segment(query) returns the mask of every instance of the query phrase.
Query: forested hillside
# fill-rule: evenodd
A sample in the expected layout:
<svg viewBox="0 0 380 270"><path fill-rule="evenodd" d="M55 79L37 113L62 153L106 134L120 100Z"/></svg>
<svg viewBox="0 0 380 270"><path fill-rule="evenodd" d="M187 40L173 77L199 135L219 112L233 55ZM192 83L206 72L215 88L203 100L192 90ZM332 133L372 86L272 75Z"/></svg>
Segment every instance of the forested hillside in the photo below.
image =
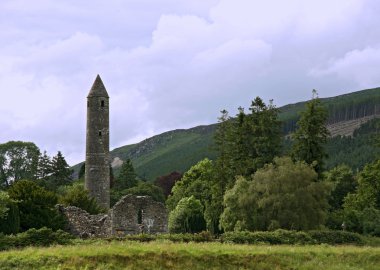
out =
<svg viewBox="0 0 380 270"><path fill-rule="evenodd" d="M328 128L334 137L329 140L327 147L328 154L327 167L329 168L344 162L354 169L362 168L365 163L373 161L379 152L373 145L371 134L377 130L375 126L376 121L369 121L380 114L380 87L329 98L322 98L321 102L328 109ZM213 140L216 124L187 129L175 130L163 133L147 139L139 143L114 149L111 153L112 160L117 157L123 160L130 158L132 161L137 173L140 177L151 181L162 175L175 171L183 172L187 170L198 161L206 157L214 159L216 155L213 150ZM288 134L295 130L296 124L299 117L299 112L305 108L305 101L281 107L279 117L282 122L284 135ZM365 123L373 123L364 126L361 130L353 131ZM80 163L73 168L79 171ZM341 137L338 135L354 135ZM286 151L286 145L283 150Z"/></svg>

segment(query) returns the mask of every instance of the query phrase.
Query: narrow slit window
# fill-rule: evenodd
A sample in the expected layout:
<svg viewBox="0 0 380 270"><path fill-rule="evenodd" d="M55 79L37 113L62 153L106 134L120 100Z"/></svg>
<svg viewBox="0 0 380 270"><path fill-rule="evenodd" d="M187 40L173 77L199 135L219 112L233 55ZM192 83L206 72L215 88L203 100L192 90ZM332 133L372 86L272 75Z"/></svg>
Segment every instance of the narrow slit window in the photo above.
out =
<svg viewBox="0 0 380 270"><path fill-rule="evenodd" d="M87 107L89 107L89 101L87 101Z"/></svg>
<svg viewBox="0 0 380 270"><path fill-rule="evenodd" d="M138 224L142 224L143 212L144 211L140 209L138 212L137 218L137 222Z"/></svg>
<svg viewBox="0 0 380 270"><path fill-rule="evenodd" d="M100 130L98 133L99 137L103 136L102 135L102 132Z"/></svg>
<svg viewBox="0 0 380 270"><path fill-rule="evenodd" d="M104 100L101 100L101 107L105 107L105 103Z"/></svg>

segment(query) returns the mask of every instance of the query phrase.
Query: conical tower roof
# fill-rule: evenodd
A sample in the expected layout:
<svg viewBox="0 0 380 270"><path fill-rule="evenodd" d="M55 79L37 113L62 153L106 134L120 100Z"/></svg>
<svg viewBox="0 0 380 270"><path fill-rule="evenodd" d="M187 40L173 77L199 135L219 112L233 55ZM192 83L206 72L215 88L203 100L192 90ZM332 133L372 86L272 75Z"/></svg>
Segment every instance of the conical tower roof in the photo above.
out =
<svg viewBox="0 0 380 270"><path fill-rule="evenodd" d="M95 80L87 97L105 97L109 98L108 94L104 85L99 75L98 74Z"/></svg>

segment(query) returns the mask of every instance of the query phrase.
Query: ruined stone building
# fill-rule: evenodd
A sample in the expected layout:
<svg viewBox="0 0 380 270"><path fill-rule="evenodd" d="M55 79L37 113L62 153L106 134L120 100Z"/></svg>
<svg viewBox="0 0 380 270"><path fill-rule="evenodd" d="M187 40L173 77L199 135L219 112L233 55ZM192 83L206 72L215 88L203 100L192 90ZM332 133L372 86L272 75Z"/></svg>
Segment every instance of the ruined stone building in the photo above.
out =
<svg viewBox="0 0 380 270"><path fill-rule="evenodd" d="M72 206L66 207L59 205L59 210L67 217L69 229L73 234L82 237L101 236L99 237L116 236L121 236L126 234L147 233L158 233L167 232L168 215L165 205L162 203L154 201L151 197L147 196L126 195L110 209L110 169L109 146L109 97L105 87L99 75L98 75L93 84L87 98L87 119L86 142L85 181L85 187L89 193L103 208L108 210L107 214L91 215L82 209Z"/></svg>

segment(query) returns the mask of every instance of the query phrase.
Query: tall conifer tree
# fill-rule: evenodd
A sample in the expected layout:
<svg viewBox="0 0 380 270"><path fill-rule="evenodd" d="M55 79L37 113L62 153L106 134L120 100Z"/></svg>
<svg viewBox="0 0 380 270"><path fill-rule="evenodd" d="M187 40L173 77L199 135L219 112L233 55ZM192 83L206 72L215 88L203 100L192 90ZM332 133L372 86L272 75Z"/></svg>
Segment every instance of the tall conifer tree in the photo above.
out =
<svg viewBox="0 0 380 270"><path fill-rule="evenodd" d="M313 90L313 96L311 101L306 104L306 110L301 113L301 117L297 123L297 129L293 136L294 142L292 152L293 159L299 161L304 161L312 166L320 176L324 167L324 160L327 156L325 149L325 145L329 136L329 132L326 126L327 116L328 118L327 111L322 105L316 90Z"/></svg>

